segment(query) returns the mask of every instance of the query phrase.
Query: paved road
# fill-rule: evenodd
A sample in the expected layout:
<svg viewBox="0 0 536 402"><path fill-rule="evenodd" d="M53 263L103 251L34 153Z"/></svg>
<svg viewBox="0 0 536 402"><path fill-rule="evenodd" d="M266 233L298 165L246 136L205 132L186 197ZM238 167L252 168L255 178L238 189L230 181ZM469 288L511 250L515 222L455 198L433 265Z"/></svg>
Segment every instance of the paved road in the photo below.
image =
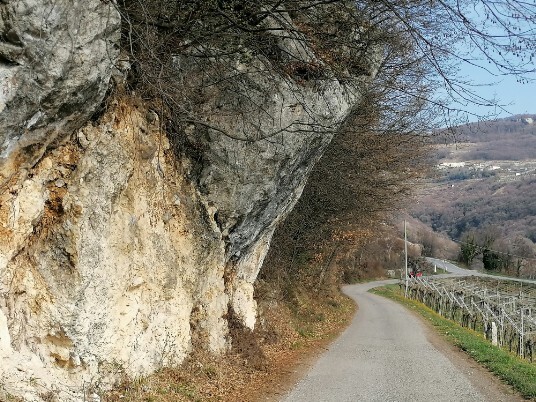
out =
<svg viewBox="0 0 536 402"><path fill-rule="evenodd" d="M536 280L521 279L490 275L473 270L464 269L457 266L449 262L443 260L432 258L427 258L427 260L441 268L444 268L452 274L459 276L476 276L487 277L495 279L507 280L519 282L529 283L536 284Z"/></svg>
<svg viewBox="0 0 536 402"><path fill-rule="evenodd" d="M383 283L393 283L397 281L385 281L346 286L344 291L358 303L359 309L352 323L338 340L333 343L327 352L323 354L309 372L286 397L285 401L291 402L332 401L336 402L377 401L385 402L394 401L510 401L517 400L499 390L491 392L471 378L472 368L459 369L448 357L448 347L441 347L442 353L428 340L435 336L434 344L441 341L414 315L398 304L387 299L368 293L367 290Z"/></svg>

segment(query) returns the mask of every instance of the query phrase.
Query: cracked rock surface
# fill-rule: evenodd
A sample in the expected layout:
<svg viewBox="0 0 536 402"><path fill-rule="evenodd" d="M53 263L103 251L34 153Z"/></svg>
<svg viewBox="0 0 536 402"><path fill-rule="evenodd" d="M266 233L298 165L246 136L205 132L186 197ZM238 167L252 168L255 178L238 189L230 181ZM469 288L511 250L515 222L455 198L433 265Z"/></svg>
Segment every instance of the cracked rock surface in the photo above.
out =
<svg viewBox="0 0 536 402"><path fill-rule="evenodd" d="M358 89L330 77L319 82L305 82L258 66L269 66L268 60L229 61L228 75L244 77L246 88L256 88L245 97L212 87L200 93L199 112L204 124L186 128L204 152L198 161L178 151L162 130L161 117L134 96L118 95L107 98L106 106L100 109L117 66L121 20L112 2L97 0L0 0L0 400L6 391L30 401L39 401L51 393L62 401L79 401L89 396L83 393L108 387L121 375L148 375L163 366L180 363L193 349L203 348L219 354L229 348L228 321L231 312L248 328L254 328L257 317L253 288L276 226L285 218L299 198L312 168L345 118L359 101ZM313 51L281 35L280 45L297 58L314 58ZM184 60L179 60L176 80L193 80L200 74Z"/></svg>
<svg viewBox="0 0 536 402"><path fill-rule="evenodd" d="M97 0L8 0L0 3L0 181L4 181L16 171L29 166L38 161L47 147L59 142L74 130L82 126L93 113L102 100L108 88L112 69L118 54L120 19L119 14L111 4Z"/></svg>

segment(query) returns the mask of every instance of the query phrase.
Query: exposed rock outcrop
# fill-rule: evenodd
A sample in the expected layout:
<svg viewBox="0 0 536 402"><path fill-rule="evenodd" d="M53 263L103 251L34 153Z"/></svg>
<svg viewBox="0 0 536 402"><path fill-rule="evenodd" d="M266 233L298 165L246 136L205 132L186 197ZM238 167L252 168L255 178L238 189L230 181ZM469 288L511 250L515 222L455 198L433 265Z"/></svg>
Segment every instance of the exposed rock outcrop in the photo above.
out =
<svg viewBox="0 0 536 402"><path fill-rule="evenodd" d="M252 287L267 252L274 229L298 200L309 172L341 123L359 99L355 86L328 77L318 82L306 82L259 68L259 60L229 63L228 76L243 75L257 91L239 99L211 87L201 94L203 123L190 125L186 134L194 136L202 149L202 158L194 161L168 141L158 115L133 96L114 96L98 122L87 122L106 92L118 52L119 16L112 3L97 1L18 1L1 3L2 31L0 75L4 76L0 107L1 164L0 203L0 385L11 392L34 400L51 391L63 401L80 400L86 390L92 392L122 371L130 375L148 374L163 365L178 363L195 347L204 347L216 352L227 350L227 319L230 312L252 329L257 316ZM313 57L312 51L281 36L279 44L296 58ZM177 79L196 77L186 60L175 60ZM247 119L236 119L238 106L249 110Z"/></svg>
<svg viewBox="0 0 536 402"><path fill-rule="evenodd" d="M251 73L248 77L260 88L259 93L272 95L262 98L255 93L249 93L250 98L242 100L241 105L251 111L247 118L225 119L226 113L216 106L222 103L218 95L206 99L208 121L224 132L208 129L208 137L204 142L205 150L198 188L212 220L221 233L226 245L225 257L227 286L233 309L248 327L253 328L255 321L255 303L253 299L253 285L267 251L274 229L292 208L301 194L310 170L332 138L334 130L342 121L358 98L350 87L341 84L335 79L313 84L290 82L282 77L277 80L271 74ZM254 129L262 139L255 140L231 137L224 133L251 133ZM256 110L247 103L262 104L262 110ZM258 124L253 128L252 121Z"/></svg>
<svg viewBox="0 0 536 402"><path fill-rule="evenodd" d="M10 0L0 3L0 86L0 180L4 183L14 172L32 165L42 156L47 147L60 142L65 136L85 123L102 99L108 87L108 83L118 52L120 16L111 3L94 0L81 1L51 0L36 1L32 0Z"/></svg>
<svg viewBox="0 0 536 402"><path fill-rule="evenodd" d="M81 398L81 385L86 383L86 389L110 374L121 370L131 375L148 374L164 364L179 363L190 349L194 326L201 342L216 351L225 349L227 299L223 284L223 242L207 223L194 188L183 179L181 166L176 164L166 139L155 126L146 122L145 115L131 106L117 104L105 116L99 126L86 125L69 141L51 151L30 171L30 178L2 195L2 204L7 216L6 226L21 240L20 251L10 259L2 272L2 366L6 388L15 390L29 383L20 379L34 376L42 389L55 389L62 400Z"/></svg>
<svg viewBox="0 0 536 402"><path fill-rule="evenodd" d="M329 143L337 129L359 100L362 88L375 73L375 51L367 55L369 68L363 76L348 80L338 80L330 69L329 65L317 57L305 38L296 33L294 23L286 13L278 20L266 19L262 28L273 29L270 33L281 54L276 63L261 53L240 48L233 57L215 56L216 62L202 63L197 58L205 59L213 50L195 47L185 54L175 57L175 73L179 77L191 77L199 82L191 86L198 91L199 103L193 113L201 123L193 123L186 130L202 153L198 176L194 180L215 229L220 232L225 243L226 287L232 309L248 328L254 328L257 307L253 297L253 285L268 249L274 229L293 207L300 196L310 171ZM207 77L212 75L224 84L206 85ZM295 30L289 35L286 29Z"/></svg>

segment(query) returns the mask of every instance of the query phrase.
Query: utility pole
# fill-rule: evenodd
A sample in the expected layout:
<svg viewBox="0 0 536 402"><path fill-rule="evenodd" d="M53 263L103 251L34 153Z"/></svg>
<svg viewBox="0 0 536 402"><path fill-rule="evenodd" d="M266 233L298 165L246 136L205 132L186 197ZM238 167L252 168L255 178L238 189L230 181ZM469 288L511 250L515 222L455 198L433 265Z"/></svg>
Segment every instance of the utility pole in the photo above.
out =
<svg viewBox="0 0 536 402"><path fill-rule="evenodd" d="M407 223L405 219L404 221L404 240L405 260L405 296L407 299L408 289L408 263L407 244Z"/></svg>

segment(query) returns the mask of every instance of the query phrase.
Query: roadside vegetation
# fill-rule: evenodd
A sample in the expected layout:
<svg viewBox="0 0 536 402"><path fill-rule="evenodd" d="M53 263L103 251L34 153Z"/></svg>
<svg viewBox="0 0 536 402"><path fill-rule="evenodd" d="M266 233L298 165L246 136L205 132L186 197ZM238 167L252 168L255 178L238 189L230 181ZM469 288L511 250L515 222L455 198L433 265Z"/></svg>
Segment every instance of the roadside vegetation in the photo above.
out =
<svg viewBox="0 0 536 402"><path fill-rule="evenodd" d="M494 346L479 333L461 326L456 323L441 316L420 302L405 298L398 285L388 285L372 289L371 292L391 299L418 313L438 331L442 336L465 352L477 362L485 367L519 392L523 397L532 399L536 398L536 364L519 358L513 354L500 348Z"/></svg>

